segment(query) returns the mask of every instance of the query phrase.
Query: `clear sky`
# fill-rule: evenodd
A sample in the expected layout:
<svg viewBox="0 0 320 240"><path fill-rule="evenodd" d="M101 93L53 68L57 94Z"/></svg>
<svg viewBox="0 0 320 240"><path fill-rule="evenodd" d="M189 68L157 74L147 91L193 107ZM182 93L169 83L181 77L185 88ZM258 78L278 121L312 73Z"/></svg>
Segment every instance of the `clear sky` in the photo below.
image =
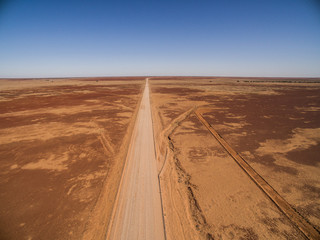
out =
<svg viewBox="0 0 320 240"><path fill-rule="evenodd" d="M143 0L53 0L0 0L0 77L44 77L89 76L142 75L203 75L226 76L269 76L320 77L320 0Z"/></svg>

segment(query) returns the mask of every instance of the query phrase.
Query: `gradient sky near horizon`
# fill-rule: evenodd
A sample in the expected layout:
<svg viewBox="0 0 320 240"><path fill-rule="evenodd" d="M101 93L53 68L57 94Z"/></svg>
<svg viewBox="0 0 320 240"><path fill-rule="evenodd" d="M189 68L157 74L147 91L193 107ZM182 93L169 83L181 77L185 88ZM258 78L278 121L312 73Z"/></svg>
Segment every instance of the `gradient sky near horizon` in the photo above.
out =
<svg viewBox="0 0 320 240"><path fill-rule="evenodd" d="M44 77L85 76L160 75L197 75L230 76L320 77L320 4L318 0L169 0L114 0L110 1L88 0L57 0L53 1L43 0L0 0L0 77Z"/></svg>

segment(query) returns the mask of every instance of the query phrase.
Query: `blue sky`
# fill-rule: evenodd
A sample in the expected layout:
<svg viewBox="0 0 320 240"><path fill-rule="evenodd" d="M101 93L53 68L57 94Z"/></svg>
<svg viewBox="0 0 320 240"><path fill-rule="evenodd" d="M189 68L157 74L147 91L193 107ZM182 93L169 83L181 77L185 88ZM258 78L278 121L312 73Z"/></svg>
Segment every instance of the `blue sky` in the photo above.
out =
<svg viewBox="0 0 320 240"><path fill-rule="evenodd" d="M81 76L162 75L202 75L225 76L269 76L320 77L320 5L318 0L208 0L120 0L116 1L80 0L10 0L6 1L0 0L0 77L48 77Z"/></svg>

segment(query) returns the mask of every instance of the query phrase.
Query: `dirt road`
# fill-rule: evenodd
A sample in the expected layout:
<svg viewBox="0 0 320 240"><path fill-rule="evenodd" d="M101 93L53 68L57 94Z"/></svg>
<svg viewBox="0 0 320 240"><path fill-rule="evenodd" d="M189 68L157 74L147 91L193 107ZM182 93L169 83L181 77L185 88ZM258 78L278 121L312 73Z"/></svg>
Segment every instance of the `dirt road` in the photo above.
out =
<svg viewBox="0 0 320 240"><path fill-rule="evenodd" d="M127 157L126 164L121 181L119 191L110 226L107 233L107 239L165 239L164 234L164 229L161 206L161 202L157 175L155 154L150 104L148 79L146 79L146 84L132 137Z"/></svg>

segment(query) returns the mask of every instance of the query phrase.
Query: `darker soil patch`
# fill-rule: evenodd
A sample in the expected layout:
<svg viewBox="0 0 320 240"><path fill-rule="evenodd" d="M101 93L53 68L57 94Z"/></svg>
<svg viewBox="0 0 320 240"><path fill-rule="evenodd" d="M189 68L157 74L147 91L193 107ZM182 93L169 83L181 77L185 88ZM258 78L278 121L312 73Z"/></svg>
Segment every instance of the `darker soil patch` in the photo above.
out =
<svg viewBox="0 0 320 240"><path fill-rule="evenodd" d="M175 87L170 88L166 87L153 87L153 93L171 94L174 94L180 96L187 96L191 94L201 93L204 92L204 91L197 89L188 88L180 87L179 88Z"/></svg>

